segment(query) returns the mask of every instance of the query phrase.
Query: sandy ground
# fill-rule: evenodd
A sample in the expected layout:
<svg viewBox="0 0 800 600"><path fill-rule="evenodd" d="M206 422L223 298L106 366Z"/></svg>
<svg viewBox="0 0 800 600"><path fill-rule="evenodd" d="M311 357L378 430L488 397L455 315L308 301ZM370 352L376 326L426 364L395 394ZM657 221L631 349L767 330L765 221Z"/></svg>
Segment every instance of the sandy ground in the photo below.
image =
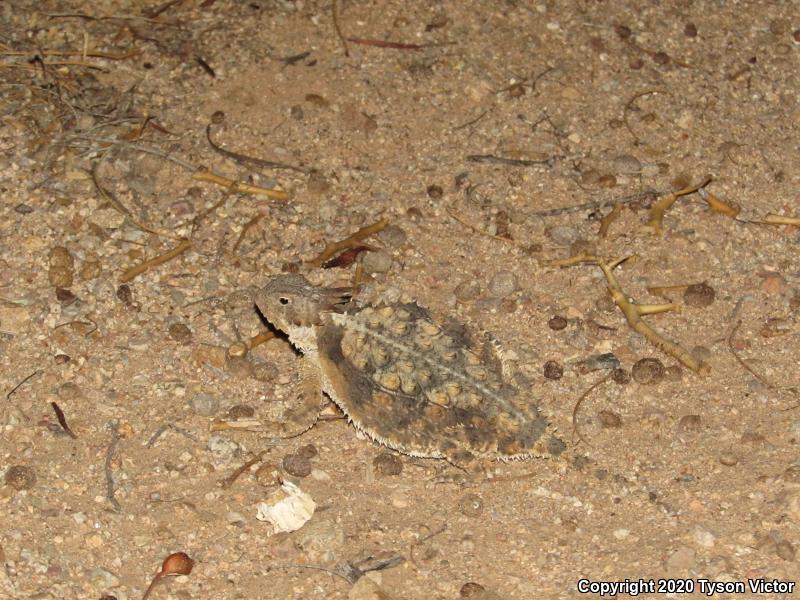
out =
<svg viewBox="0 0 800 600"><path fill-rule="evenodd" d="M278 1L12 2L0 5L0 190L0 598L140 598L167 555L183 551L196 562L190 573L163 579L150 599L339 598L579 598L578 582L654 581L656 591L639 597L699 597L715 581L716 599L745 596L721 590L753 578L786 583L761 597L781 599L800 571L799 281L798 227L761 223L768 214L800 217L800 19L789 2L574 2L338 0L338 37L329 2ZM242 291L281 271L300 270L316 283L349 285L356 267L321 269L308 263L323 247L383 218L390 223L357 258L365 270L361 301L416 300L442 322L453 320L493 333L531 383L529 392L588 465L542 460L487 464L469 475L445 462L396 455L358 435L335 411L299 438L276 439L274 430L295 408L298 357L283 338L248 346L267 327ZM631 259L613 271L625 296L646 305L675 301L683 310L644 317L647 324L711 368L703 376L636 334L612 299L597 265L555 266L550 262L583 252ZM256 517L257 506L274 496L282 480L294 483L317 504L312 518L296 531L278 533ZM681 197L665 212L659 233L645 227L656 199L710 177L702 192ZM288 191L288 200L230 189L195 176L199 166L242 184ZM292 169L234 159L212 149L205 135L209 131L217 146ZM741 209L735 218L709 208L708 195ZM621 209L601 236L601 220L616 202ZM680 287L706 282L697 295Z"/></svg>

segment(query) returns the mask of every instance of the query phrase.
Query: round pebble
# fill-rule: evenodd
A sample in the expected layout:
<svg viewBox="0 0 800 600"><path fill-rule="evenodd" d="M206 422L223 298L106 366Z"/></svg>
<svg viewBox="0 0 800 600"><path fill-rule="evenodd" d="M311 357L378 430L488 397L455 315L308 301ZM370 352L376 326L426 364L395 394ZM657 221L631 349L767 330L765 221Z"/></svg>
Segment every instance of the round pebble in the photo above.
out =
<svg viewBox="0 0 800 600"><path fill-rule="evenodd" d="M682 381L683 375L683 371L680 366L676 364L665 368L665 377L666 381L674 382L678 382Z"/></svg>
<svg viewBox="0 0 800 600"><path fill-rule="evenodd" d="M383 230L378 233L378 239L383 243L391 247L398 247L404 245L407 241L407 235L404 229L394 224L388 224Z"/></svg>
<svg viewBox="0 0 800 600"><path fill-rule="evenodd" d="M723 451L719 456L719 461L722 465L727 466L735 466L739 461L738 457L735 453L728 451Z"/></svg>
<svg viewBox="0 0 800 600"><path fill-rule="evenodd" d="M686 433L699 431L702 426L702 420L701 415L691 414L682 416L678 422L677 429L679 433Z"/></svg>
<svg viewBox="0 0 800 600"><path fill-rule="evenodd" d="M621 368L616 368L612 373L612 380L616 383L620 385L625 385L630 382L631 376L627 371Z"/></svg>
<svg viewBox="0 0 800 600"><path fill-rule="evenodd" d="M390 254L382 250L363 253L362 262L364 269L367 273L383 273L390 270L392 263L392 258Z"/></svg>
<svg viewBox="0 0 800 600"><path fill-rule="evenodd" d="M401 474L403 469L402 461L394 453L384 452L377 455L373 460L373 467L378 474L385 476L396 476Z"/></svg>
<svg viewBox="0 0 800 600"><path fill-rule="evenodd" d="M650 385L658 383L664 378L665 369L663 364L659 359L653 358L644 358L636 362L632 368L632 375L635 381L643 385Z"/></svg>
<svg viewBox="0 0 800 600"><path fill-rule="evenodd" d="M480 287L476 280L468 280L458 284L454 290L454 296L458 302L468 302L477 298L480 293Z"/></svg>
<svg viewBox="0 0 800 600"><path fill-rule="evenodd" d="M485 587L478 583L474 582L466 582L460 589L459 594L461 598L469 598L479 594L485 591Z"/></svg>
<svg viewBox="0 0 800 600"><path fill-rule="evenodd" d="M543 371L544 377L549 380L558 380L562 378L563 374L563 368L561 364L556 361L550 360L552 361L548 361L544 364Z"/></svg>
<svg viewBox="0 0 800 600"><path fill-rule="evenodd" d="M192 331L188 326L182 323L174 323L169 326L168 331L169 336L172 340L182 344L187 344L191 342L192 336Z"/></svg>
<svg viewBox="0 0 800 600"><path fill-rule="evenodd" d="M684 34L686 37L693 38L697 36L698 32L697 28L695 24L690 22L685 25L684 30Z"/></svg>
<svg viewBox="0 0 800 600"><path fill-rule="evenodd" d="M579 238L570 245L570 256L586 255L590 255L592 256L597 254L597 244L583 238Z"/></svg>
<svg viewBox="0 0 800 600"><path fill-rule="evenodd" d="M597 181L597 186L604 188L612 188L616 187L617 183L617 179L614 175L608 174L604 174L599 177Z"/></svg>
<svg viewBox="0 0 800 600"><path fill-rule="evenodd" d="M715 290L710 286L704 282L705 283L693 284L688 286L683 295L684 302L687 306L698 307L706 307L712 304L715 298Z"/></svg>
<svg viewBox="0 0 800 600"><path fill-rule="evenodd" d="M564 330L567 326L568 322L566 318L560 315L555 315L548 320L548 326L551 330L556 331Z"/></svg>
<svg viewBox="0 0 800 600"><path fill-rule="evenodd" d="M276 379L279 373L278 367L271 362L260 361L251 365L251 375L256 381L263 382L270 382Z"/></svg>
<svg viewBox="0 0 800 600"><path fill-rule="evenodd" d="M470 517L479 517L483 512L483 501L481 497L473 493L467 493L459 499L458 506L459 512L464 515Z"/></svg>
<svg viewBox="0 0 800 600"><path fill-rule="evenodd" d="M608 429L617 428L621 427L622 423L622 418L616 413L611 411L603 410L598 412L598 419L602 428Z"/></svg>
<svg viewBox="0 0 800 600"><path fill-rule="evenodd" d="M442 187L434 184L427 186L427 195L432 199L440 199L443 195L443 191Z"/></svg>
<svg viewBox="0 0 800 600"><path fill-rule="evenodd" d="M579 236L579 232L575 227L567 225L560 225L551 228L548 232L549 237L557 244L569 247Z"/></svg>
<svg viewBox="0 0 800 600"><path fill-rule="evenodd" d="M611 160L611 165L615 172L621 174L636 174L640 172L642 167L640 160L633 156L628 154L620 155Z"/></svg>
<svg viewBox="0 0 800 600"><path fill-rule="evenodd" d="M318 450L314 444L306 444L298 449L297 454L306 458L310 460L314 458L319 454Z"/></svg>
<svg viewBox="0 0 800 600"><path fill-rule="evenodd" d="M235 405L228 409L226 416L228 420L248 419L254 417L255 413L254 408L248 405L241 404Z"/></svg>
<svg viewBox="0 0 800 600"><path fill-rule="evenodd" d="M63 306L69 306L79 299L71 290L59 287L55 287L55 295L58 302Z"/></svg>
<svg viewBox="0 0 800 600"><path fill-rule="evenodd" d="M56 246L50 249L49 258L48 280L53 287L69 288L73 285L74 265L74 258L66 247L60 246Z"/></svg>
<svg viewBox="0 0 800 600"><path fill-rule="evenodd" d="M512 294L517 289L518 283L518 279L516 275L509 271L499 271L493 275L489 282L489 290L490 294L498 298L504 298Z"/></svg>
<svg viewBox="0 0 800 600"><path fill-rule="evenodd" d="M207 417L216 414L219 408L219 401L217 397L206 393L198 393L188 402L193 412L198 415Z"/></svg>
<svg viewBox="0 0 800 600"><path fill-rule="evenodd" d="M796 551L794 547L790 542L786 540L782 540L775 545L775 551L778 557L784 560L794 562L796 555Z"/></svg>
<svg viewBox="0 0 800 600"><path fill-rule="evenodd" d="M711 351L707 347L700 345L691 348L690 354L697 360L701 362L706 362L711 356Z"/></svg>
<svg viewBox="0 0 800 600"><path fill-rule="evenodd" d="M72 381L61 384L57 390L57 395L62 401L71 402L79 399L82 395L82 390L78 384Z"/></svg>
<svg viewBox="0 0 800 600"><path fill-rule="evenodd" d="M34 470L30 467L22 465L13 465L6 471L4 479L6 484L16 490L26 490L31 488L35 485L37 478Z"/></svg>
<svg viewBox="0 0 800 600"><path fill-rule="evenodd" d="M311 472L312 468L309 459L305 456L304 456L297 453L284 456L282 463L283 470L288 474L300 478L307 477Z"/></svg>

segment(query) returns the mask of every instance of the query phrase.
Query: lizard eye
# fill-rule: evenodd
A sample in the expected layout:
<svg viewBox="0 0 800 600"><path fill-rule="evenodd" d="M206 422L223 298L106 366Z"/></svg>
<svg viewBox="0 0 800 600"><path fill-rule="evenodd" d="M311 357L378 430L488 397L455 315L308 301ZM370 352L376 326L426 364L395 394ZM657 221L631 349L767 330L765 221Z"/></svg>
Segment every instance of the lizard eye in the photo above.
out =
<svg viewBox="0 0 800 600"><path fill-rule="evenodd" d="M288 298L284 297L280 297L279 300L279 302L281 305L285 305L289 304L290 300Z"/></svg>

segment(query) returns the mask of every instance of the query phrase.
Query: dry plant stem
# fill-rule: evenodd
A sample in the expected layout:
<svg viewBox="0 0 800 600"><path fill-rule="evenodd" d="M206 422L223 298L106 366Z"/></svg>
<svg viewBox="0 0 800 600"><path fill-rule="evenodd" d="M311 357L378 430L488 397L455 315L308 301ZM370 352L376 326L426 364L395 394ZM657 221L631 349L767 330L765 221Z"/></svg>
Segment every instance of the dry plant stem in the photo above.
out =
<svg viewBox="0 0 800 600"><path fill-rule="evenodd" d="M180 255L191 247L191 241L183 239L175 248L163 254L143 262L136 266L126 270L120 278L120 282L124 283L129 281L152 268L167 262Z"/></svg>
<svg viewBox="0 0 800 600"><path fill-rule="evenodd" d="M712 193L701 187L698 192L702 199L707 202L710 209L715 212L734 218L739 214L740 210L738 206L726 203Z"/></svg>
<svg viewBox="0 0 800 600"><path fill-rule="evenodd" d="M763 222L769 224L779 224L796 226L800 227L800 217L796 217L780 215L769 213L764 218Z"/></svg>
<svg viewBox="0 0 800 600"><path fill-rule="evenodd" d="M689 285L676 285L672 286L651 286L646 288L648 292L654 295L662 296L671 293L683 293L688 289Z"/></svg>
<svg viewBox="0 0 800 600"><path fill-rule="evenodd" d="M255 195L265 196L274 199L281 200L285 200L289 198L289 194L284 191L265 188L235 181L202 168L193 173L193 179L200 181L212 183L229 188L233 192L245 193Z"/></svg>
<svg viewBox="0 0 800 600"><path fill-rule="evenodd" d="M235 254L240 246L248 231L258 223L264 216L264 215L260 213L254 217L247 222L243 227L231 251Z"/></svg>
<svg viewBox="0 0 800 600"><path fill-rule="evenodd" d="M216 174L204 167L199 167L189 162L152 147L113 138L97 138L85 136L78 136L74 138L92 142L110 145L126 145L137 151L157 156L170 161L194 172L193 178L198 181L205 181L226 187L232 191L270 197L275 199L284 200L289 198L289 194L285 191L269 189L247 184L242 184L228 178Z"/></svg>
<svg viewBox="0 0 800 600"><path fill-rule="evenodd" d="M224 489L231 487L239 477L254 465L262 461L266 452L262 451L246 462L227 477L221 480L220 481L220 486Z"/></svg>
<svg viewBox="0 0 800 600"><path fill-rule="evenodd" d="M621 213L621 205L618 203L616 203L608 214L601 218L600 226L598 234L599 234L599 237L603 238L607 237L610 226L619 216Z"/></svg>
<svg viewBox="0 0 800 600"><path fill-rule="evenodd" d="M326 242L324 250L315 258L306 263L316 268L319 267L337 253L343 250L354 246L366 238L383 230L389 223L388 219L383 219L378 222L360 229L348 237L340 241L331 243Z"/></svg>
<svg viewBox="0 0 800 600"><path fill-rule="evenodd" d="M476 227L459 217L454 211L453 205L446 207L446 211L451 218L466 228L477 234L493 239L502 241L508 243L516 243L513 239L490 234Z"/></svg>
<svg viewBox="0 0 800 600"><path fill-rule="evenodd" d="M95 58L101 58L109 60L124 60L136 56L141 53L138 50L120 54L118 54L96 51L64 51L52 49L42 49L35 53L43 57L50 56L79 56ZM1 51L0 56L30 56L33 52L17 51Z"/></svg>
<svg viewBox="0 0 800 600"><path fill-rule="evenodd" d="M115 511L120 512L121 506L115 497L115 488L112 467L112 463L120 437L119 436L118 423L113 422L108 425L111 431L111 440L108 446L104 466L104 471L106 483L106 497L113 507Z"/></svg>
<svg viewBox="0 0 800 600"><path fill-rule="evenodd" d="M251 165L261 168L274 169L286 169L295 171L306 174L307 170L288 164L266 160L246 155L228 150L222 147L214 141L211 136L211 126L210 122L206 127L206 137L208 142L212 149L223 156L231 159L240 164Z"/></svg>
<svg viewBox="0 0 800 600"><path fill-rule="evenodd" d="M583 436L578 425L577 419L579 408L591 392L608 380L611 375L610 373L591 386L580 396L573 409L572 414L572 420L573 430L580 441L592 448L592 446Z"/></svg>
<svg viewBox="0 0 800 600"><path fill-rule="evenodd" d="M588 202L583 204L564 207L535 212L532 216L545 217L559 216L564 214L586 210L596 210L619 204L623 205L653 197L661 196L661 192L649 188L648 190L613 200L597 201Z"/></svg>
<svg viewBox="0 0 800 600"><path fill-rule="evenodd" d="M258 334L250 338L246 343L248 351L276 337L274 332L269 331L262 333Z"/></svg>
<svg viewBox="0 0 800 600"><path fill-rule="evenodd" d="M649 90L638 93L631 98L625 105L623 111L623 123L633 138L636 145L640 144L640 140L633 130L628 121L628 113L636 100L642 97L655 94L664 93L663 90L654 89L656 90Z"/></svg>
<svg viewBox="0 0 800 600"><path fill-rule="evenodd" d="M768 388L773 389L776 387L762 375L758 373L747 364L739 355L736 351L733 342L734 337L743 322L739 319L732 329L727 341L729 349L738 363L754 377Z"/></svg>
<svg viewBox="0 0 800 600"><path fill-rule="evenodd" d="M72 431L67 422L63 411L56 402L50 402L51 406L55 413L58 421L63 431L69 435L72 439L77 439L77 435Z"/></svg>
<svg viewBox="0 0 800 600"><path fill-rule="evenodd" d="M334 27L336 34L339 39L341 44L344 51L345 56L349 57L349 50L347 40L342 31L340 25L338 15L338 4L337 0L332 0L332 19Z"/></svg>
<svg viewBox="0 0 800 600"><path fill-rule="evenodd" d="M712 178L708 177L699 184L686 187L682 189L664 196L660 199L651 207L648 222L644 227L659 236L662 232L662 226L664 214L680 197L697 192L701 188L706 187Z"/></svg>
<svg viewBox="0 0 800 600"><path fill-rule="evenodd" d="M710 367L706 363L696 360L689 352L679 345L667 339L653 329L640 318L644 315L653 314L679 309L679 304L642 305L631 303L621 288L612 271L617 266L631 257L606 261L593 255L581 254L566 259L549 262L550 266L571 266L581 263L592 263L598 265L605 275L607 282L607 288L615 303L622 311L630 327L642 335L652 344L664 352L672 356L687 367L699 374L706 375L710 373Z"/></svg>
<svg viewBox="0 0 800 600"><path fill-rule="evenodd" d="M34 377L43 374L45 371L40 369L33 372L27 376L12 388L6 395L6 399L9 400L14 393L22 386Z"/></svg>

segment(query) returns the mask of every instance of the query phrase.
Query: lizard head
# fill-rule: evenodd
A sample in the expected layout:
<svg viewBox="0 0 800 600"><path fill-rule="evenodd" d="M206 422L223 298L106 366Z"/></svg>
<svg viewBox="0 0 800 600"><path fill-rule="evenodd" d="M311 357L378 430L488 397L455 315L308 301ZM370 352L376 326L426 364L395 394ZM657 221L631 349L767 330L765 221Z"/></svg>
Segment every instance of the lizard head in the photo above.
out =
<svg viewBox="0 0 800 600"><path fill-rule="evenodd" d="M291 274L281 274L271 278L264 287L255 294L255 303L262 315L275 327L288 334L292 328L313 326L321 323L321 315L326 312L338 312L341 305L349 301L351 292L350 288L327 288L313 285L301 275Z"/></svg>

